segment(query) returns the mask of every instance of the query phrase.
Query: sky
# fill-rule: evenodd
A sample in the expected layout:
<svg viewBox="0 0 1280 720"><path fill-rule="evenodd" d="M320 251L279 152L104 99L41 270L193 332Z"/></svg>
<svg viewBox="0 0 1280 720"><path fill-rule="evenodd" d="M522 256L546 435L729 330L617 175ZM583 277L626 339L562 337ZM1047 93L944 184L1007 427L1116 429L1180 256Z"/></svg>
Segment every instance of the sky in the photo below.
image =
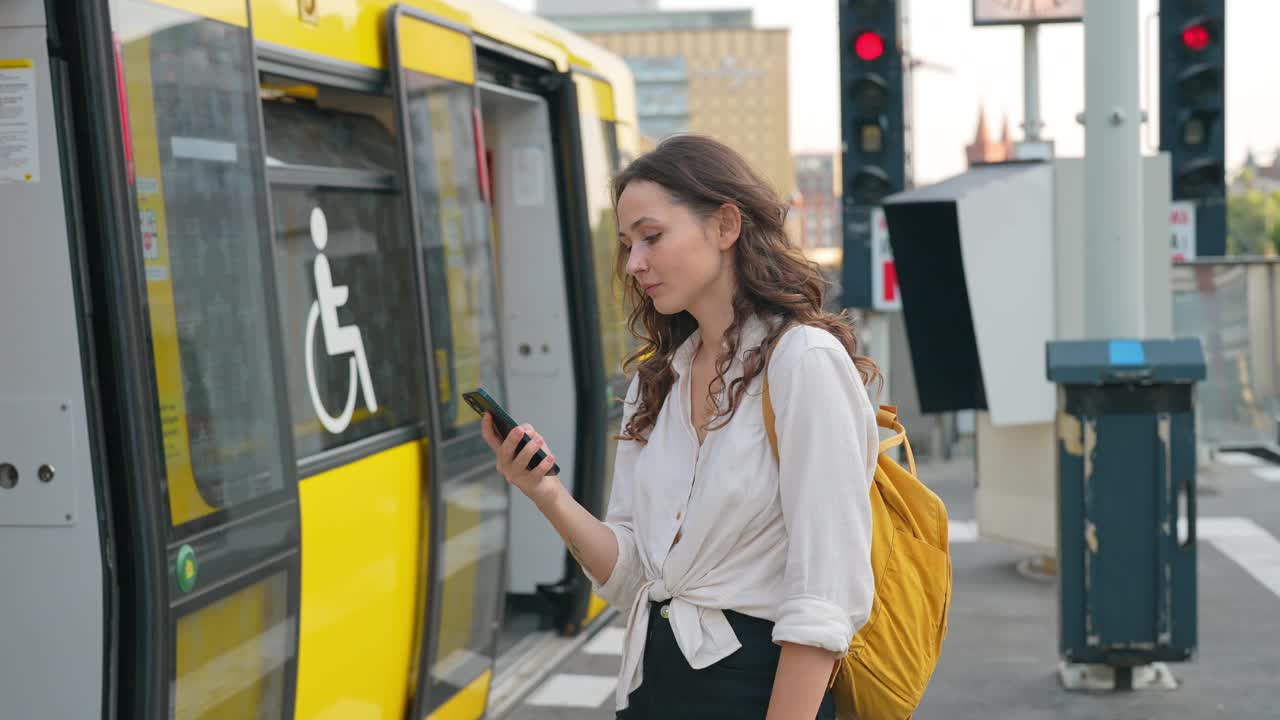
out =
<svg viewBox="0 0 1280 720"><path fill-rule="evenodd" d="M972 27L971 0L907 0L909 52L929 65L914 70L911 107L915 139L915 182L923 185L964 171L964 146L973 140L979 104L986 106L991 131L997 135L1006 116L1015 139L1020 139L1023 114L1022 29L1015 27ZM836 0L658 0L663 10L752 7L757 27L790 27L790 143L793 151L836 151L840 145ZM1280 67L1280 53L1272 43L1280 23L1280 3L1273 0L1227 0L1227 166L1241 165L1248 147L1263 161L1280 147L1280 94L1273 76ZM1082 25L1043 25L1040 31L1040 101L1044 138L1053 140L1058 156L1082 156L1085 130L1074 120L1084 103L1084 31ZM1153 121L1144 128L1144 149L1152 152L1156 143L1158 108L1154 94L1159 84L1154 47L1157 0L1138 0L1143 67L1141 103ZM504 0L508 5L531 13L534 0ZM1148 99L1147 78L1156 86Z"/></svg>

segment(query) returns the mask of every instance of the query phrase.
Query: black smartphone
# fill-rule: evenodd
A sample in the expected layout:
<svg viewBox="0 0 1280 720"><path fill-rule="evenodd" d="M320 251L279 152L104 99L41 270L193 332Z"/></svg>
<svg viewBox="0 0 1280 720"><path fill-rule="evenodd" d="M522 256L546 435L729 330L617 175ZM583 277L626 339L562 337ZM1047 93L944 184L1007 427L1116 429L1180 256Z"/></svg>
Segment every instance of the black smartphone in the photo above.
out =
<svg viewBox="0 0 1280 720"><path fill-rule="evenodd" d="M472 391L464 393L463 398L474 411L483 416L485 412L491 413L500 439L504 439L519 425L501 405L496 401L482 388L478 388ZM540 448L535 454L526 469L531 471L544 461L547 457L544 449ZM527 434L519 443L516 452L519 453L529 441ZM549 474L558 476L561 468L554 462Z"/></svg>

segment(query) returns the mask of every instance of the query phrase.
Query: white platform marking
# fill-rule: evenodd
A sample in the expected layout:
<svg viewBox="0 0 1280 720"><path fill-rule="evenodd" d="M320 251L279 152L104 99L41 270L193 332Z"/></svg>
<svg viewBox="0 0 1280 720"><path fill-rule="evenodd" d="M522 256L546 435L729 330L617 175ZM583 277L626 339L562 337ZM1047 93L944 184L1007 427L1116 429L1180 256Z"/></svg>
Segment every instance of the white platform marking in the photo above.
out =
<svg viewBox="0 0 1280 720"><path fill-rule="evenodd" d="M1280 467L1274 466L1270 466L1264 468L1254 469L1253 474L1263 480L1269 482L1273 482L1280 483Z"/></svg>
<svg viewBox="0 0 1280 720"><path fill-rule="evenodd" d="M949 522L949 541L951 544L976 542L978 538L978 531L976 521L971 520L963 521L956 521L954 520Z"/></svg>
<svg viewBox="0 0 1280 720"><path fill-rule="evenodd" d="M598 708L614 694L617 682L617 676L610 677L590 675L558 674L553 676L526 700L526 704L535 706L560 707Z"/></svg>
<svg viewBox="0 0 1280 720"><path fill-rule="evenodd" d="M618 627L609 627L601 630L583 649L584 653L595 655L622 655L625 635L625 629Z"/></svg>
<svg viewBox="0 0 1280 720"><path fill-rule="evenodd" d="M1280 542L1266 530L1250 519L1239 517L1215 517L1199 519L1197 523L1197 533L1200 540L1207 541L1241 567L1274 594L1280 597ZM1180 526L1185 522L1180 519Z"/></svg>
<svg viewBox="0 0 1280 720"><path fill-rule="evenodd" d="M1265 529L1250 519L1242 517L1206 517L1198 519L1197 528L1198 539L1212 545L1238 565L1274 594L1280 597L1280 542ZM951 545L978 542L976 521L950 521L949 527ZM1184 536L1186 519L1179 518L1179 534Z"/></svg>
<svg viewBox="0 0 1280 720"><path fill-rule="evenodd" d="M1217 462L1225 465L1241 467L1254 466L1261 464L1263 461L1256 456L1249 453L1241 452L1221 452L1216 455Z"/></svg>

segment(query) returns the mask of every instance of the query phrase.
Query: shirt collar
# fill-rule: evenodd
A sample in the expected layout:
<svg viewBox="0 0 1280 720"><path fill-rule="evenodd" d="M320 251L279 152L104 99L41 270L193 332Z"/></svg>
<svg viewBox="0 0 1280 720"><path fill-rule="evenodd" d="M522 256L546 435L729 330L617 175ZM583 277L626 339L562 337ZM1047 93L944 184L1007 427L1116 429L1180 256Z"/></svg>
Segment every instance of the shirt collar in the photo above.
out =
<svg viewBox="0 0 1280 720"><path fill-rule="evenodd" d="M745 352L755 348L763 342L771 326L756 315L752 314L744 323L741 329L741 341L739 345L738 356L734 360L733 367L738 367ZM684 376L689 370L694 355L700 342L700 330L695 328L688 338L677 349L672 360L672 367L678 377Z"/></svg>
<svg viewBox="0 0 1280 720"><path fill-rule="evenodd" d="M696 327L688 338L677 348L672 360L672 367L678 377L682 377L688 372L695 352L700 342L700 330Z"/></svg>

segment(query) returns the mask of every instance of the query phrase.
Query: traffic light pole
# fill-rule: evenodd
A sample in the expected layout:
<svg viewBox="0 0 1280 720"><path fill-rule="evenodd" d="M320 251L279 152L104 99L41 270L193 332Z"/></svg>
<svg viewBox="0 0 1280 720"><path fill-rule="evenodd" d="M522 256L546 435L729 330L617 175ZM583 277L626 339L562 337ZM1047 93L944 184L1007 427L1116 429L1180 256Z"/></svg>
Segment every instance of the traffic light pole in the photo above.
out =
<svg viewBox="0 0 1280 720"><path fill-rule="evenodd" d="M1039 50L1038 46L1039 30L1039 23L1024 23L1023 28L1024 42L1023 46L1024 66L1024 137L1027 142L1036 142L1040 140L1040 131L1041 127L1039 93Z"/></svg>
<svg viewBox="0 0 1280 720"><path fill-rule="evenodd" d="M1086 338L1143 337L1145 330L1140 135L1138 13L1137 3L1130 0L1110 0L1103 2L1086 2L1084 14L1085 56L1085 146L1085 267L1086 271L1085 314Z"/></svg>

